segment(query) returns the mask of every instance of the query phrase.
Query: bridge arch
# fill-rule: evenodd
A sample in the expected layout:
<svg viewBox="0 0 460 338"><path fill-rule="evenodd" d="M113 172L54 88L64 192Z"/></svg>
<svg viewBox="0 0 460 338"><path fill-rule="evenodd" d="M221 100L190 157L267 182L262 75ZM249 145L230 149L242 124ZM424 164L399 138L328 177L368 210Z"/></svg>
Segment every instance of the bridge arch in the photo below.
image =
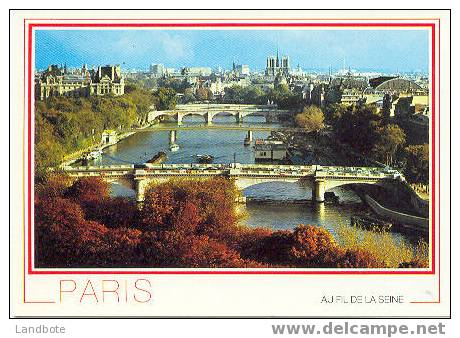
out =
<svg viewBox="0 0 460 338"><path fill-rule="evenodd" d="M204 120L199 122L207 122L207 113L205 112L183 112L185 113L181 113L181 121L183 122L187 122L186 120L188 120L190 118L198 116ZM191 121L187 121L189 122Z"/></svg>
<svg viewBox="0 0 460 338"><path fill-rule="evenodd" d="M244 110L241 114L241 117L253 116L262 117L264 118L265 122L269 122L267 120L267 113L263 112L251 111L244 112Z"/></svg>
<svg viewBox="0 0 460 338"><path fill-rule="evenodd" d="M387 196L391 192L387 185L383 181L371 182L359 182L345 182L330 184L331 185L326 184L324 193L335 193L338 198L344 199L348 201L354 201L358 202L358 198L364 202L364 195L370 193L375 196ZM350 193L346 193L345 190L349 190L353 191Z"/></svg>
<svg viewBox="0 0 460 338"><path fill-rule="evenodd" d="M172 112L164 111L152 111L149 113L148 120L150 122L154 121L154 120L164 116L174 119L176 118L176 115L171 113Z"/></svg>
<svg viewBox="0 0 460 338"><path fill-rule="evenodd" d="M361 185L364 186L379 186L383 188L386 188L388 183L387 179L377 180L335 180L329 178L325 180L325 191L329 191L335 188L345 186Z"/></svg>
<svg viewBox="0 0 460 338"><path fill-rule="evenodd" d="M215 122L214 119L216 116L219 117L231 116L236 117L238 116L238 111L229 111L221 110L223 111L213 112L209 112L210 117L211 117L210 121L213 122Z"/></svg>

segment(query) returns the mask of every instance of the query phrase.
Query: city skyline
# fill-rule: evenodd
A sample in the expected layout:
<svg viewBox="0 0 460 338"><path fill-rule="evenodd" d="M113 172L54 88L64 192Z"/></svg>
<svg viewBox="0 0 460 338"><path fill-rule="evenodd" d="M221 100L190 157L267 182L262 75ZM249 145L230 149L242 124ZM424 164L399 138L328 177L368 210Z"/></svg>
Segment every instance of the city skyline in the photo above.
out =
<svg viewBox="0 0 460 338"><path fill-rule="evenodd" d="M421 30L37 30L35 37L35 69L44 69L50 64L66 63L68 67L79 67L83 64L120 64L125 69L133 69L146 70L150 64L158 63L175 69L187 66L203 66L230 69L233 61L239 64L248 64L252 71L265 69L266 56L275 55L278 49L280 55L289 55L293 69L299 64L303 69L334 70L349 68L361 71L394 72L428 72L429 55L428 50L429 41L427 31Z"/></svg>

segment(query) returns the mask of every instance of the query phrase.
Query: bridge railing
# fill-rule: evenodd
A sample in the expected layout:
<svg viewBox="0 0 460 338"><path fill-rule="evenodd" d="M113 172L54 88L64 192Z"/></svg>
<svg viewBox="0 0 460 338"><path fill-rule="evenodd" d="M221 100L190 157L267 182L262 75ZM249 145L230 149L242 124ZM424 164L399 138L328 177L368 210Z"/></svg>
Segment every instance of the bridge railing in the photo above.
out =
<svg viewBox="0 0 460 338"><path fill-rule="evenodd" d="M113 165L87 166L69 167L71 166L64 167L63 170L67 172L84 171L111 171L118 170L116 171L125 170L129 170L134 169L134 164L130 165L122 164L124 165Z"/></svg>
<svg viewBox="0 0 460 338"><path fill-rule="evenodd" d="M160 164L124 165L109 165L93 166L65 167L64 170L72 175L125 175L131 173L137 175L169 175L198 174L223 175L227 174L234 175L282 176L314 176L318 178L359 179L383 179L387 178L403 180L405 179L397 170L368 167L349 167L327 166L311 165L313 166L295 165L272 165L230 163L232 164Z"/></svg>

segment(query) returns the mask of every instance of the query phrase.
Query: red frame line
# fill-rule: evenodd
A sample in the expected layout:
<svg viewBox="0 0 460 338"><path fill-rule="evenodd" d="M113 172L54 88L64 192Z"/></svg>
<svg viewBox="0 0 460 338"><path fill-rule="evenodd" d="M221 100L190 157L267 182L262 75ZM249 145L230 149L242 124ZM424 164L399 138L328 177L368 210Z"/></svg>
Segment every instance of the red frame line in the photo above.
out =
<svg viewBox="0 0 460 338"><path fill-rule="evenodd" d="M28 174L27 186L28 192L27 210L28 220L27 235L28 233L27 248L28 256L27 273L31 275L90 274L118 274L122 275L135 274L175 274L179 275L196 274L258 274L262 275L273 274L304 275L308 274L325 275L355 275L359 274L392 275L431 275L436 273L435 240L436 207L435 200L436 190L435 181L436 135L435 94L436 46L435 23L409 23L379 22L375 23L365 22L329 22L325 23L319 22L289 22L246 23L231 22L201 23L197 22L183 23L124 23L28 23L28 78L28 98L27 102L28 124L27 162ZM326 270L322 271L316 270L281 270L277 271L271 270L219 270L215 271L203 270L159 270L155 271L147 270L85 270L34 270L32 264L32 222L31 218L32 198L32 161L31 154L33 138L32 132L32 92L33 88L32 75L32 40L33 28L54 28L53 27L71 28L86 27L113 28L127 27L125 28L148 27L168 28L179 27L216 27L342 27L392 27L396 28L409 27L423 27L431 29L432 49L431 53L432 89L432 145L431 149L432 155L432 217L431 270L414 270L410 271L400 270ZM24 237L24 250L26 246ZM23 23L26 27L26 19Z"/></svg>

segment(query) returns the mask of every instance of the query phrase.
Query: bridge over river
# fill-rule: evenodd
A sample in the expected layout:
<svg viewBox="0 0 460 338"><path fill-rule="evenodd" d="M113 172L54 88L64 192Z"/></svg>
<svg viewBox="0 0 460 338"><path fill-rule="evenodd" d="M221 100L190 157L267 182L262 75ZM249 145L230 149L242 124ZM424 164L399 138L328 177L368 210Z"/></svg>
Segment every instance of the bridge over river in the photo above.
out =
<svg viewBox="0 0 460 338"><path fill-rule="evenodd" d="M237 131L247 131L246 140L252 142L253 138L253 132L269 132L273 131L286 132L295 132L304 131L304 129L264 125L240 125L222 124L218 125L198 124L193 125L156 125L149 127L127 129L125 132L136 132L169 131L169 140L170 144L174 144L177 140L179 130L180 131L222 130Z"/></svg>
<svg viewBox="0 0 460 338"><path fill-rule="evenodd" d="M163 182L173 178L184 178L205 179L213 177L223 177L234 180L238 189L243 190L248 187L258 184L270 182L297 182L302 185L311 187L313 192L313 199L317 202L323 202L325 192L332 188L348 184L372 184L384 186L391 182L404 180L402 176L395 170L373 167L352 167L324 166L314 165L310 166L294 165L264 165L231 163L233 164L164 164L154 165L150 164L134 165L91 166L77 167L64 167L64 172L73 177L100 177L109 182L118 181L128 182L136 193L136 200L140 202L144 200L145 189L151 182Z"/></svg>
<svg viewBox="0 0 460 338"><path fill-rule="evenodd" d="M240 123L243 122L244 117L251 115L264 116L267 122L274 122L278 121L279 116L291 114L289 110L278 109L277 105L262 105L240 104L185 104L181 105L177 105L174 109L170 110L157 111L153 105L148 115L148 122L152 122L161 117L167 117L176 121L178 125L182 124L182 121L185 116L192 115L202 116L206 124L211 125L214 117L220 114L231 115L235 117L236 122Z"/></svg>

